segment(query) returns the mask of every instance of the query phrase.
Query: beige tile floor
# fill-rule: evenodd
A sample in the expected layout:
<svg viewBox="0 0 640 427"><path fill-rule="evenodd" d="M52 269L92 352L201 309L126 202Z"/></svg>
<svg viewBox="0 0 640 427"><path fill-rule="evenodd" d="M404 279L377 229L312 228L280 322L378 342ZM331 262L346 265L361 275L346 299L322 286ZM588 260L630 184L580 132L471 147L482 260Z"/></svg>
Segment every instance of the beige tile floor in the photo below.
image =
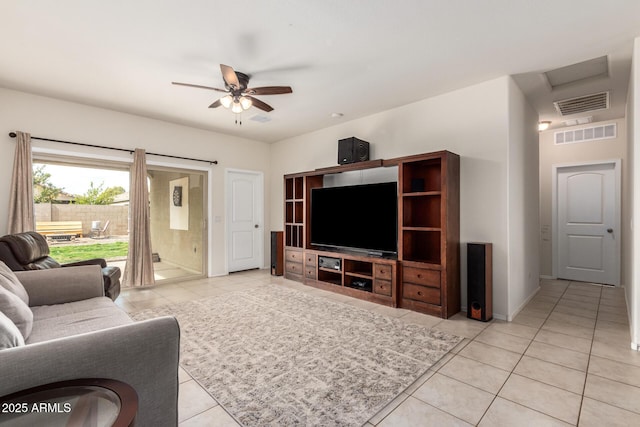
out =
<svg viewBox="0 0 640 427"><path fill-rule="evenodd" d="M174 282L180 280L187 280L196 276L200 276L202 275L162 261L153 263L154 275L154 279L158 282L164 280ZM119 267L123 273L126 265L126 260L119 260L115 261L109 261L108 266Z"/></svg>
<svg viewBox="0 0 640 427"><path fill-rule="evenodd" d="M487 323L470 320L462 313L445 320L401 309L389 308L305 286L285 279L272 277L265 270L236 273L226 277L194 280L142 289L125 289L116 302L125 310L131 311L257 287L272 282L377 312L465 337L459 345L383 410L372 418L367 425L386 426L521 426L558 426L569 425L592 426L640 426L640 353L630 350L630 338L623 290L575 282L542 280L540 290L511 323L497 320ZM232 417L184 370L180 368L179 426L238 426Z"/></svg>

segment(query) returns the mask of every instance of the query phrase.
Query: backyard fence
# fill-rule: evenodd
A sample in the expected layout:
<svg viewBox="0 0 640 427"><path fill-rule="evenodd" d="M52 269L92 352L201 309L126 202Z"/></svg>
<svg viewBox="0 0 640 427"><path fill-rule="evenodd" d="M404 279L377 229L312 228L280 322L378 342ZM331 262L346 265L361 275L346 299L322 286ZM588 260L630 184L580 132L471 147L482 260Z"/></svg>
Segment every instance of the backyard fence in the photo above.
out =
<svg viewBox="0 0 640 427"><path fill-rule="evenodd" d="M94 205L61 204L43 203L35 204L35 210L36 222L65 221L81 221L84 236L90 236L93 221L99 221L103 227L110 220L109 226L105 233L108 235L128 235L128 206Z"/></svg>

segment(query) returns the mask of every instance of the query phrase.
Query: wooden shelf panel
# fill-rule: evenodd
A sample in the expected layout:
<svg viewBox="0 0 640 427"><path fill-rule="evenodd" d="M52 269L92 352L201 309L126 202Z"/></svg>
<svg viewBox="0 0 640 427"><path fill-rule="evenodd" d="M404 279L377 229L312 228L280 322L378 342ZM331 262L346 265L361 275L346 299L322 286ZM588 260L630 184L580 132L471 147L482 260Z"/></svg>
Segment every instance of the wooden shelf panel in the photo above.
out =
<svg viewBox="0 0 640 427"><path fill-rule="evenodd" d="M285 224L284 236L285 240L285 246L299 248L303 248L303 226L296 224Z"/></svg>
<svg viewBox="0 0 640 427"><path fill-rule="evenodd" d="M383 166L383 162L382 158L377 160L372 160L344 165L321 168L315 170L316 173L328 174L339 173L349 171L367 169L379 167Z"/></svg>
<svg viewBox="0 0 640 427"><path fill-rule="evenodd" d="M404 197L412 197L431 196L439 196L443 193L440 191L423 191L421 192L403 192L402 195Z"/></svg>
<svg viewBox="0 0 640 427"><path fill-rule="evenodd" d="M298 175L298 177L285 178L285 201L292 201L303 200L304 196L304 177Z"/></svg>
<svg viewBox="0 0 640 427"><path fill-rule="evenodd" d="M402 227L403 232L404 231L420 231L429 232L427 231L440 232L442 228L436 227Z"/></svg>
<svg viewBox="0 0 640 427"><path fill-rule="evenodd" d="M441 260L441 232L437 231L417 231L409 230L402 232L402 260L421 262L435 264L440 264Z"/></svg>
<svg viewBox="0 0 640 427"><path fill-rule="evenodd" d="M304 220L304 206L302 201L296 201L298 202L294 202L294 213L293 211L294 218L294 222L298 223L299 224L303 224Z"/></svg>
<svg viewBox="0 0 640 427"><path fill-rule="evenodd" d="M401 193L413 193L437 191L441 191L442 187L442 162L440 158L432 158L430 159L420 160L404 163L402 165Z"/></svg>
<svg viewBox="0 0 640 427"><path fill-rule="evenodd" d="M368 282L363 286L355 285L351 283L345 283L345 285L344 286L348 288L357 290L362 292L373 293L373 286L372 282Z"/></svg>
<svg viewBox="0 0 640 427"><path fill-rule="evenodd" d="M345 270L345 276L349 276L354 277L366 279L371 279L373 278L371 274L364 273L350 272L346 272Z"/></svg>
<svg viewBox="0 0 640 427"><path fill-rule="evenodd" d="M367 261L358 260L350 259L344 259L343 267L345 274L349 274L353 276L369 279L373 277L373 262Z"/></svg>
<svg viewBox="0 0 640 427"><path fill-rule="evenodd" d="M317 275L318 281L333 284L333 285L342 286L342 276L341 272L335 270L331 270L323 268L319 268Z"/></svg>
<svg viewBox="0 0 640 427"><path fill-rule="evenodd" d="M403 196L401 200L402 206L402 223L403 227L416 227L441 228L442 199L439 195L430 196L408 197Z"/></svg>
<svg viewBox="0 0 640 427"><path fill-rule="evenodd" d="M318 267L318 270L336 274L340 275L343 273L339 270L333 269L334 268L322 267Z"/></svg>

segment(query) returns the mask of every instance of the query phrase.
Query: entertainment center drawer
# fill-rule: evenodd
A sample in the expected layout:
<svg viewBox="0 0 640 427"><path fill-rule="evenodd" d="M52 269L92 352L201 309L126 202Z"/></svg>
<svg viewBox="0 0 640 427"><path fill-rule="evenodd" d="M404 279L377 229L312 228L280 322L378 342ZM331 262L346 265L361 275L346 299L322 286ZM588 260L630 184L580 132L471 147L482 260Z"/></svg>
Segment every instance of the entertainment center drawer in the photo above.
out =
<svg viewBox="0 0 640 427"><path fill-rule="evenodd" d="M305 265L311 266L311 265L315 266L316 264L316 258L317 258L316 254L309 253L305 253L304 260L305 258Z"/></svg>
<svg viewBox="0 0 640 427"><path fill-rule="evenodd" d="M440 272L436 270L430 270L411 267L403 267L403 282L409 282L420 285L440 288Z"/></svg>
<svg viewBox="0 0 640 427"><path fill-rule="evenodd" d="M436 288L429 287L416 285L409 283L403 283L403 297L406 298L418 301L427 302L425 303L440 305L440 289Z"/></svg>
<svg viewBox="0 0 640 427"><path fill-rule="evenodd" d="M285 261L292 261L298 263L302 263L303 261L303 253L300 251L290 250L286 250L285 253Z"/></svg>
<svg viewBox="0 0 640 427"><path fill-rule="evenodd" d="M316 275L317 271L315 266L305 266L305 277L311 279L316 279Z"/></svg>
<svg viewBox="0 0 640 427"><path fill-rule="evenodd" d="M285 265L285 270L288 272L300 275L304 274L303 273L303 268L301 263L293 262L286 262Z"/></svg>
<svg viewBox="0 0 640 427"><path fill-rule="evenodd" d="M374 281L373 288L373 292L377 294L389 296L393 295L392 294L392 282L389 280L383 280L377 279L375 280Z"/></svg>
<svg viewBox="0 0 640 427"><path fill-rule="evenodd" d="M374 274L376 278L382 279L391 280L392 276L392 267L391 265L379 264L375 264L374 267Z"/></svg>

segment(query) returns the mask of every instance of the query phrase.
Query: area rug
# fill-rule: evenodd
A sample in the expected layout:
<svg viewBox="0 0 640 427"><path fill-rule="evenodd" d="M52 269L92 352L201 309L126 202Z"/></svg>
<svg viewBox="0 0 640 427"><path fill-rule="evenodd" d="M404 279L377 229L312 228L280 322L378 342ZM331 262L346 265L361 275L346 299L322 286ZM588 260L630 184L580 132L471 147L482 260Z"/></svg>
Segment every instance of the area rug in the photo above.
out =
<svg viewBox="0 0 640 427"><path fill-rule="evenodd" d="M460 341L460 337L412 324L318 296L272 284L249 290L164 306L133 313L132 317L137 320L171 314L177 318L181 329L181 365L241 424L247 426L286 426L291 425L314 426L361 426L402 392Z"/></svg>

